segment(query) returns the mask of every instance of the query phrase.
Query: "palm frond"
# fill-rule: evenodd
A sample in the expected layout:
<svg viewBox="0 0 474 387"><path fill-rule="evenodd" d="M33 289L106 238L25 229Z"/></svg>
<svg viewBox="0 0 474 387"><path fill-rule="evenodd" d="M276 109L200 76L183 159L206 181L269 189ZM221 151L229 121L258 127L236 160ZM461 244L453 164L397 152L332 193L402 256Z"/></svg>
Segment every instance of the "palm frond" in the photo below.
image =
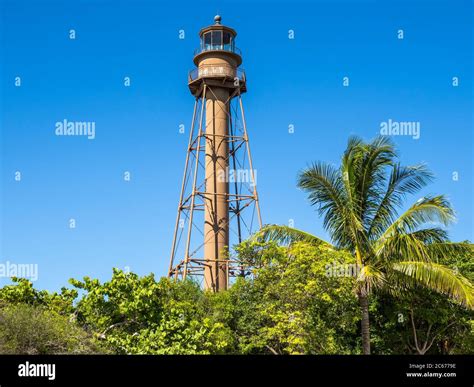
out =
<svg viewBox="0 0 474 387"><path fill-rule="evenodd" d="M406 233L418 230L418 228L427 223L439 223L446 226L447 225L455 220L455 214L448 200L442 195L437 196L429 196L421 198L390 225L379 239L383 240L396 233Z"/></svg>
<svg viewBox="0 0 474 387"><path fill-rule="evenodd" d="M379 136L370 143L364 145L360 156L361 160L356 180L356 189L358 209L358 214L366 228L371 218L370 216L375 210L385 191L387 167L393 165L393 161L396 154L395 148L393 142L387 137Z"/></svg>
<svg viewBox="0 0 474 387"><path fill-rule="evenodd" d="M345 190L346 202L345 204L350 212L355 212L358 206L357 201L356 182L362 161L363 147L364 149L365 144L358 136L352 136L348 139L348 143L345 151L342 157L340 171L342 178L342 183Z"/></svg>
<svg viewBox="0 0 474 387"><path fill-rule="evenodd" d="M348 236L352 234L350 229L351 223L347 205L347 199L342 178L340 172L330 165L323 163L315 163L298 174L298 186L308 193L308 197L312 205L316 207L319 215L323 217L323 225L325 229L330 231L335 242L342 247L348 246L351 242Z"/></svg>
<svg viewBox="0 0 474 387"><path fill-rule="evenodd" d="M305 242L317 246L324 246L332 249L335 247L328 242L309 233L288 226L280 225L266 225L260 229L253 237L256 241L264 242L269 241L273 241L283 245L290 245L299 242Z"/></svg>
<svg viewBox="0 0 474 387"><path fill-rule="evenodd" d="M446 260L455 257L463 256L469 254L473 253L472 246L470 243L460 242L439 241L428 244L427 247L428 253L432 260Z"/></svg>
<svg viewBox="0 0 474 387"><path fill-rule="evenodd" d="M378 205L369 223L368 232L370 239L377 239L390 225L395 219L397 208L401 207L407 194L414 194L431 182L433 178L432 173L422 164L414 166L404 167L397 162L392 168L384 196L378 203Z"/></svg>
<svg viewBox="0 0 474 387"><path fill-rule="evenodd" d="M386 137L379 136L370 143L365 143L357 137L351 137L342 158L340 169L344 187L346 201L345 205L348 223L346 230L350 232L354 251L356 245L359 251L367 250L368 238L367 230L374 212L384 193L387 167L393 164L393 160L396 154L392 141ZM350 249L350 246L343 246Z"/></svg>
<svg viewBox="0 0 474 387"><path fill-rule="evenodd" d="M458 274L448 267L440 264L434 263L403 261L392 264L392 269L414 280L414 284L420 284L426 287L449 296L461 304L471 309L474 309L474 286L465 278Z"/></svg>
<svg viewBox="0 0 474 387"><path fill-rule="evenodd" d="M374 253L378 259L383 261L406 260L409 256L411 261L426 261L437 260L439 256L434 248L429 247L435 245L443 245L448 239L447 232L442 228L430 228L422 229L407 233L396 231L391 235L385 239L381 239L374 244Z"/></svg>

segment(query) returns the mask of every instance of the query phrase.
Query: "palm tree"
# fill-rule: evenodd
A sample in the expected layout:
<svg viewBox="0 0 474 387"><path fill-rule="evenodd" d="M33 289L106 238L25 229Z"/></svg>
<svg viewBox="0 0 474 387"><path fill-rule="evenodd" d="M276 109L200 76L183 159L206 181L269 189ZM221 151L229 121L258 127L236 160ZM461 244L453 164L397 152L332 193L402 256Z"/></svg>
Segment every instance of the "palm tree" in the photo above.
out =
<svg viewBox="0 0 474 387"><path fill-rule="evenodd" d="M406 195L416 193L434 178L424 165L404 167L399 164L393 143L386 137L378 137L368 144L356 137L351 137L342 158L341 165L338 169L326 163L315 163L298 174L298 186L308 193L309 200L323 218L323 226L330 233L332 244L306 232L285 226L267 225L255 236L262 240L274 240L286 244L302 241L348 251L353 255L357 264L361 268L356 284L356 291L361 311L361 329L363 354L370 354L370 342L368 298L372 292L380 290L395 292L405 291L416 285L421 285L448 295L469 308L474 308L474 287L468 280L449 268L438 263L441 258L469 251L469 244L449 242L445 227L455 219L454 211L444 196L424 196L399 215Z"/></svg>

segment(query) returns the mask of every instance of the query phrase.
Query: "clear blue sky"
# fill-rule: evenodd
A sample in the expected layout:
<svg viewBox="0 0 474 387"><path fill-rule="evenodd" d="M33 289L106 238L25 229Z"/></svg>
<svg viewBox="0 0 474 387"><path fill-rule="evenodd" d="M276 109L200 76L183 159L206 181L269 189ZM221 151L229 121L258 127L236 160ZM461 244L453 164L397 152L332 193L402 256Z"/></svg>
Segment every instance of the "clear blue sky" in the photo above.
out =
<svg viewBox="0 0 474 387"><path fill-rule="evenodd" d="M421 138L394 137L404 164L427 162L437 180L422 193L444 193L450 198L458 214L458 222L449 230L453 240L473 240L472 43L473 36L472 1L401 1L246 2L58 1L1 1L0 45L1 75L1 261L39 264L39 288L58 289L71 277L87 276L110 279L112 267L128 267L137 274L166 273L188 136L178 133L180 123L189 128L194 100L187 88L187 71L193 68L192 55L198 44L198 29L211 23L217 11L222 15L223 23L236 29L248 80L248 91L244 100L264 223L286 224L294 218L295 226L327 238L319 219L295 184L297 171L316 159L337 164L349 135L356 134L368 140L378 134L380 122L390 120L421 122ZM54 136L55 123L63 119L96 122L96 139ZM132 173L132 180L126 183L121 176L126 169ZM123 77L131 76L131 87L123 87ZM76 218L77 228L69 229L68 219ZM76 40L69 40L69 29L76 29ZM404 29L404 40L397 39L397 30ZM452 77L459 77L459 87L452 87ZM22 172L22 181L15 181L15 170ZM343 87L342 80L347 75L351 86ZM295 40L287 39L289 29L294 30ZM14 85L16 76L21 77L21 88ZM459 172L459 181L452 181L453 171ZM178 31L185 30L185 39L179 40ZM289 125L294 124L295 134L288 134Z"/></svg>

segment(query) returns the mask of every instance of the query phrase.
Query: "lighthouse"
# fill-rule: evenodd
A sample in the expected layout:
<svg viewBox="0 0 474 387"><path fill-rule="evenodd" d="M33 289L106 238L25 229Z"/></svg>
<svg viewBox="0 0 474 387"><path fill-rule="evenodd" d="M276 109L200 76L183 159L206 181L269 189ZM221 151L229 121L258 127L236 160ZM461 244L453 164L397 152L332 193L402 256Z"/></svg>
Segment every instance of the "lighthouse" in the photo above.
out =
<svg viewBox="0 0 474 387"><path fill-rule="evenodd" d="M194 54L193 61L196 67L188 73L188 87L195 100L184 171L171 251L169 277L185 279L189 276L201 278L204 289L215 291L226 290L232 277L248 274L248 264L237 259L232 252L233 245L239 243L262 225L256 183L256 171L253 167L241 94L247 91L246 73L241 69L242 55L236 44L237 31L222 24L221 16L216 15L213 24L202 29L199 33L200 43Z"/></svg>

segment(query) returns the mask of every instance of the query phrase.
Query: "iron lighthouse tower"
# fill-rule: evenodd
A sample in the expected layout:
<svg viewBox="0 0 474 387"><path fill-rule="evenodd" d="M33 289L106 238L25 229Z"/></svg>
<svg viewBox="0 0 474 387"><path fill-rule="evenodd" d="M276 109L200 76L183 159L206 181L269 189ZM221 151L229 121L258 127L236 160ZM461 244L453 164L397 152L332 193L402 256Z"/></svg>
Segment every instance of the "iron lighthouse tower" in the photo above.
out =
<svg viewBox="0 0 474 387"><path fill-rule="evenodd" d="M221 16L215 16L213 25L200 29L200 45L193 58L196 68L189 73L188 80L189 90L195 98L194 109L173 239L168 276L184 279L188 276L201 276L204 288L219 291L227 288L231 277L249 274L248 267L233 256L232 246L240 242L262 226L259 204L256 186L257 174L253 168L241 95L247 91L245 73L240 67L242 60L240 50L235 46L236 30L221 24Z"/></svg>

